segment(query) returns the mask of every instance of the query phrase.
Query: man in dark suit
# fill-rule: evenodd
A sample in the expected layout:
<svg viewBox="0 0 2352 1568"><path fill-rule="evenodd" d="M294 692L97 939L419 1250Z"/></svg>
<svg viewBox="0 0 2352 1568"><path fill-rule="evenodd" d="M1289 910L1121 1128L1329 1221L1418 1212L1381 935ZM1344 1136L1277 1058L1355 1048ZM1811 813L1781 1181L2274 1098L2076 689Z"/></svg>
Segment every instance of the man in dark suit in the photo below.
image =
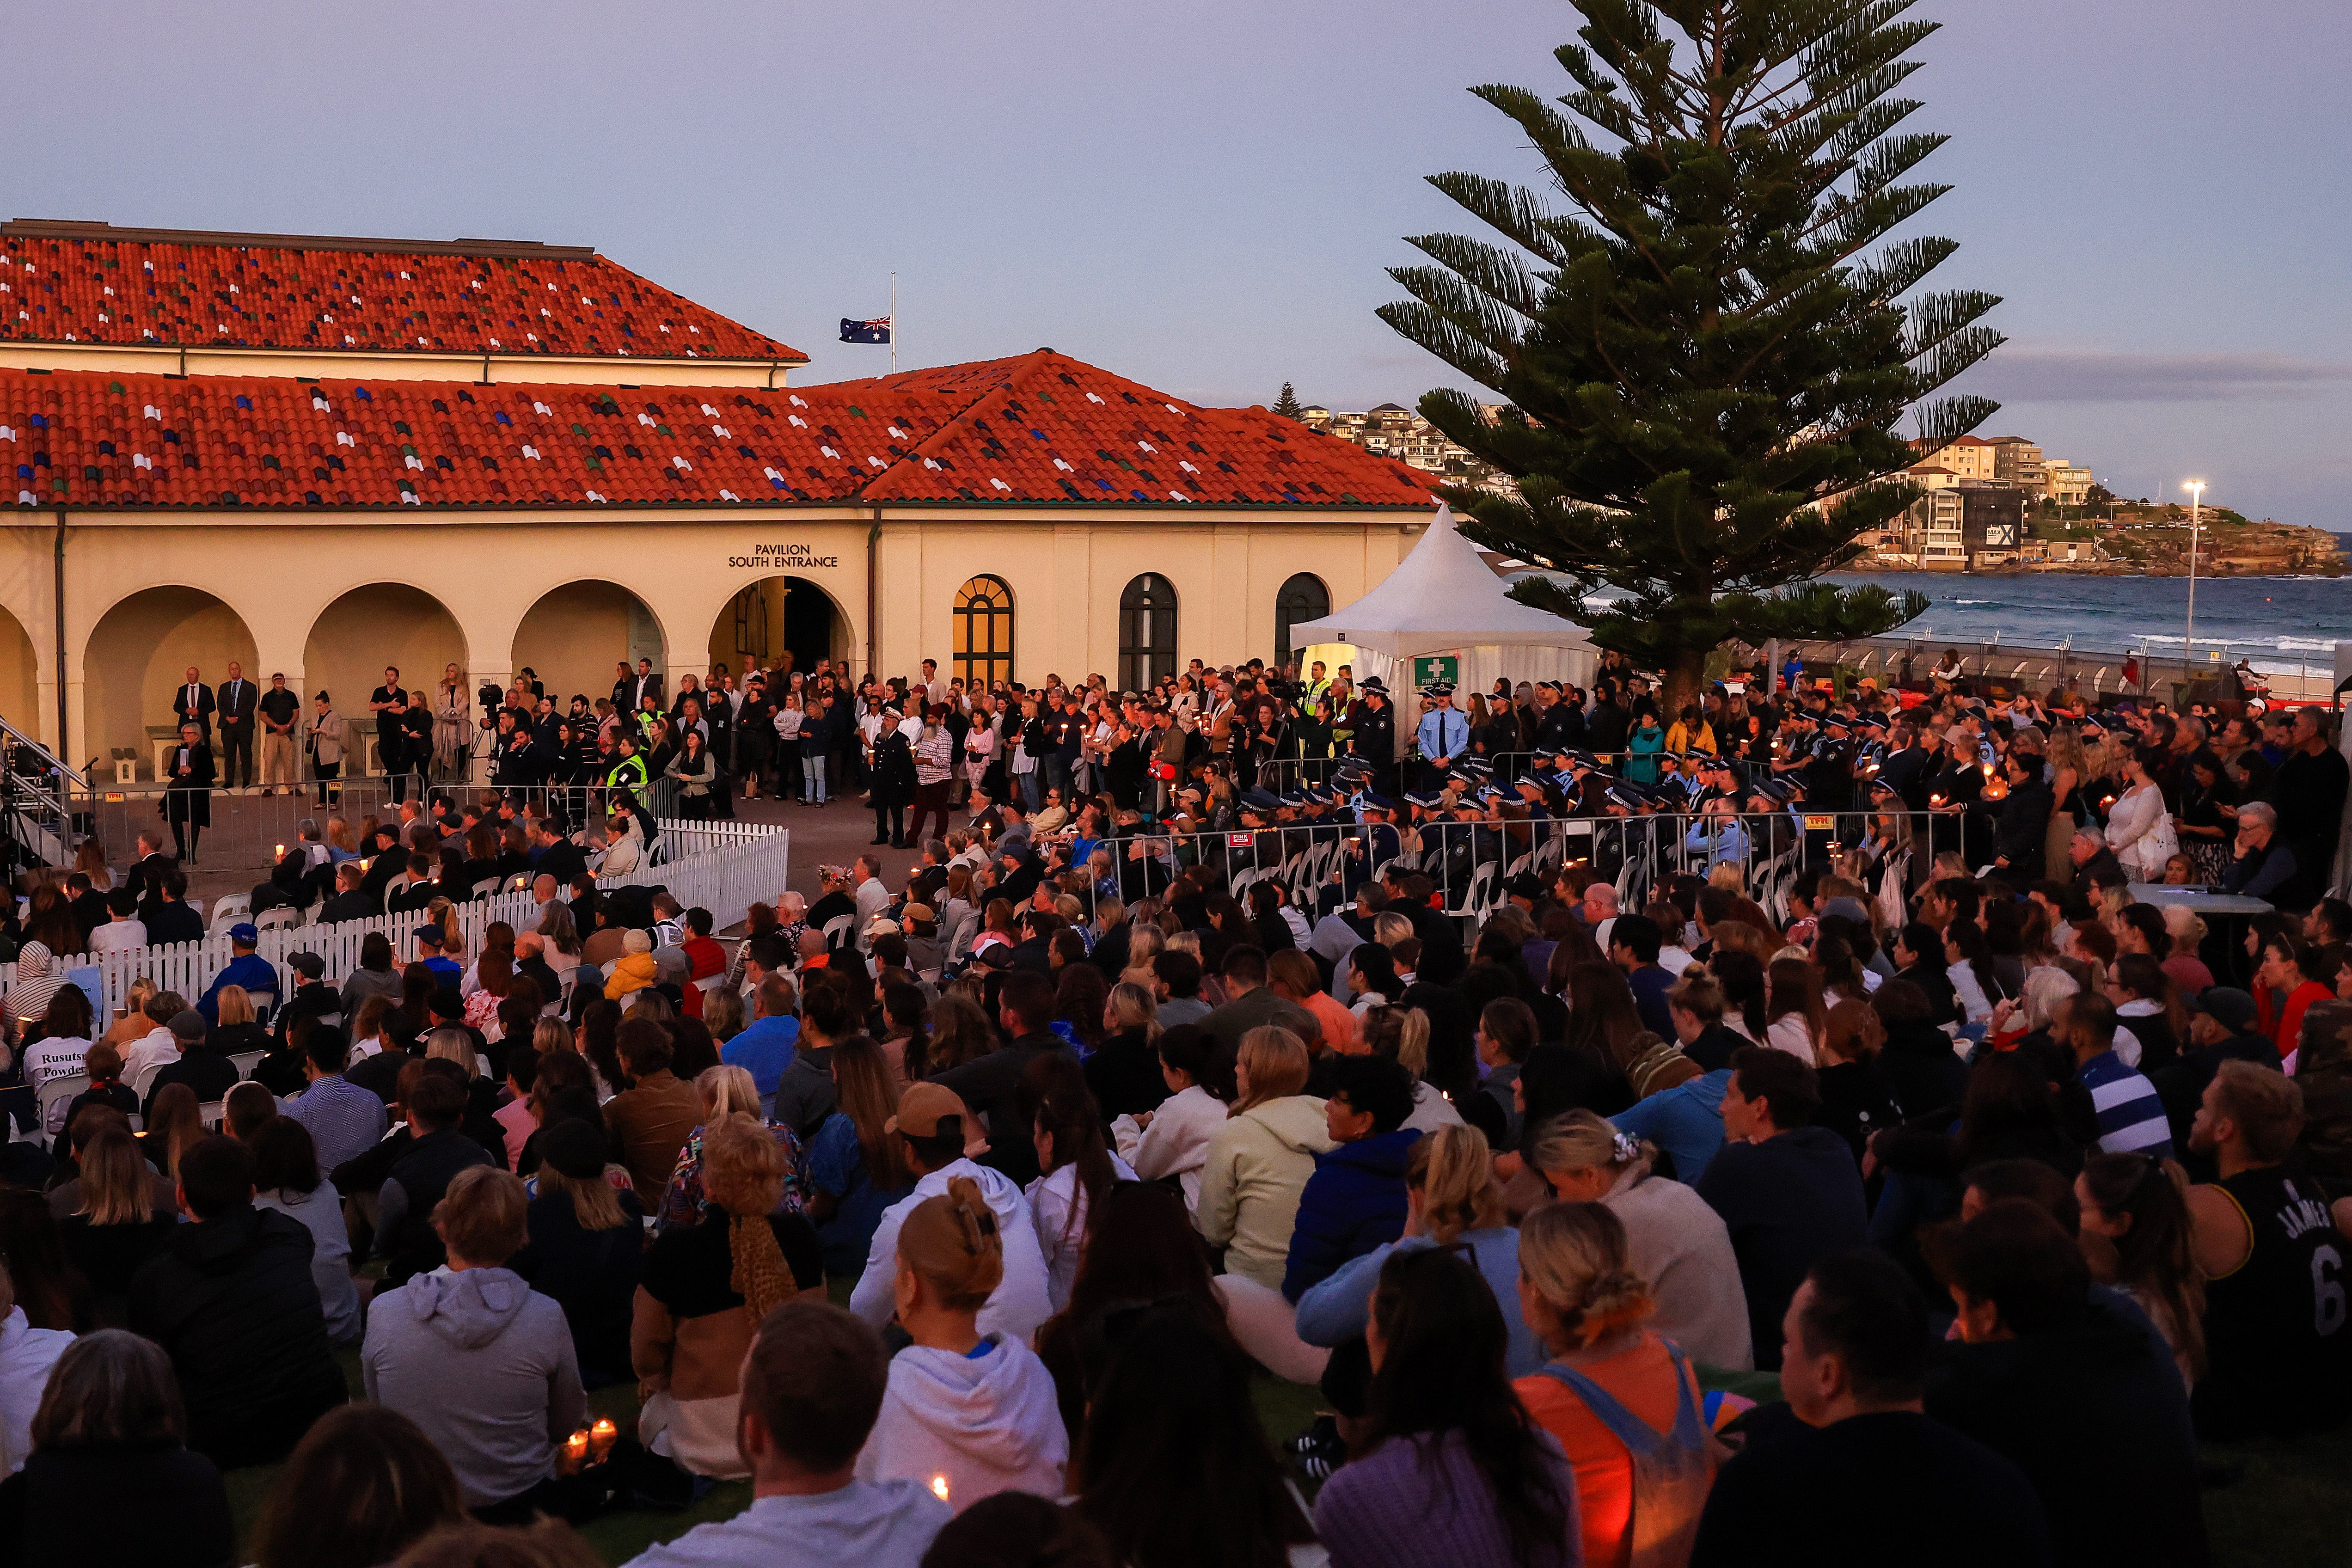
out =
<svg viewBox="0 0 2352 1568"><path fill-rule="evenodd" d="M372 918L382 912L379 901L361 889L364 875L356 860L344 861L336 869L336 891L320 909L318 924L329 924L349 920Z"/></svg>
<svg viewBox="0 0 2352 1568"><path fill-rule="evenodd" d="M187 667L183 683L175 693L172 708L180 724L195 723L208 741L211 733L212 717L216 706L214 690L203 682L198 667Z"/></svg>
<svg viewBox="0 0 2352 1568"><path fill-rule="evenodd" d="M222 781L224 787L243 788L252 785L254 771L255 720L259 691L257 684L243 678L241 664L233 660L228 664L228 679L219 687L216 699L216 712L223 754Z"/></svg>
<svg viewBox="0 0 2352 1568"><path fill-rule="evenodd" d="M162 880L153 913L142 915L152 947L203 941L205 936L204 921L185 902L188 882L184 870L174 864Z"/></svg>
<svg viewBox="0 0 2352 1568"><path fill-rule="evenodd" d="M649 659L640 658L637 663L635 675L631 679L629 689L630 699L625 712L634 714L641 709L646 697L651 696L657 709L663 707L662 677L653 670Z"/></svg>
<svg viewBox="0 0 2352 1568"><path fill-rule="evenodd" d="M177 862L163 851L163 835L161 829L151 827L141 831L137 840L138 857L129 870L124 884L139 901L142 920L150 908L160 904L163 881Z"/></svg>

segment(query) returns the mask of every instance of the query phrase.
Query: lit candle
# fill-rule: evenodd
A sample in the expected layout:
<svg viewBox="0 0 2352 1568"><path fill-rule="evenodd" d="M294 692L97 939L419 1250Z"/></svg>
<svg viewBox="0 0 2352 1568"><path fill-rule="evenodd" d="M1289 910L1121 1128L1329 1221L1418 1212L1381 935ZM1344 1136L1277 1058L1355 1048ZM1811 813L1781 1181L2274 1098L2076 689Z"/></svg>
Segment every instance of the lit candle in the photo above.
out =
<svg viewBox="0 0 2352 1568"><path fill-rule="evenodd" d="M562 1464L565 1474L576 1474L585 1460L589 1450L590 1435L587 1429L583 1428L572 1433L563 1445Z"/></svg>
<svg viewBox="0 0 2352 1568"><path fill-rule="evenodd" d="M286 852L286 847L282 842L275 846L276 858L281 859Z"/></svg>
<svg viewBox="0 0 2352 1568"><path fill-rule="evenodd" d="M943 1473L933 1475L929 1484L931 1491L942 1503L950 1502L950 1486L949 1478Z"/></svg>
<svg viewBox="0 0 2352 1568"><path fill-rule="evenodd" d="M593 1459L601 1463L608 1457L617 1438L617 1426L609 1418L599 1418L591 1428L589 1434L589 1447Z"/></svg>

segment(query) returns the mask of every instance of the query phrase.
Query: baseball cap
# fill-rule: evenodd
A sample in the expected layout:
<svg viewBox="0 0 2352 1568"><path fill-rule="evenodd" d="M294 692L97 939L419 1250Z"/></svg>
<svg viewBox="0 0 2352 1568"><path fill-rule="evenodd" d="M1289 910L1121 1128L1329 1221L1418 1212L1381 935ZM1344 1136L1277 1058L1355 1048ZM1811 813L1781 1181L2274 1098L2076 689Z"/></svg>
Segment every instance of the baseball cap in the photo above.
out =
<svg viewBox="0 0 2352 1568"><path fill-rule="evenodd" d="M184 1009L173 1016L168 1025L169 1031L178 1041L200 1041L205 1037L207 1026L201 1014L193 1009Z"/></svg>
<svg viewBox="0 0 2352 1568"><path fill-rule="evenodd" d="M899 922L885 915L877 915L869 921L864 930L864 934L868 937L900 931Z"/></svg>
<svg viewBox="0 0 2352 1568"><path fill-rule="evenodd" d="M2255 1001L2246 991L2231 987L2214 986L2185 1000L2190 1013L2201 1013L2213 1017L2234 1034L2249 1033L2257 1026L2258 1015Z"/></svg>
<svg viewBox="0 0 2352 1568"><path fill-rule="evenodd" d="M286 963L299 973L314 980L322 977L324 971L324 961L320 954L307 951L300 951L288 955Z"/></svg>
<svg viewBox="0 0 2352 1568"><path fill-rule="evenodd" d="M936 914L929 906L919 903L909 902L902 910L902 921L908 922L921 921L928 922L936 920Z"/></svg>
<svg viewBox="0 0 2352 1568"><path fill-rule="evenodd" d="M257 928L252 922L237 922L230 927L228 934L233 942L248 945L257 942Z"/></svg>
<svg viewBox="0 0 2352 1568"><path fill-rule="evenodd" d="M940 1123L950 1117L960 1121L965 1141L962 1152L969 1157L987 1152L988 1142L960 1096L937 1083L922 1082L910 1086L901 1100L898 1112L886 1121L884 1131L923 1139L940 1136Z"/></svg>

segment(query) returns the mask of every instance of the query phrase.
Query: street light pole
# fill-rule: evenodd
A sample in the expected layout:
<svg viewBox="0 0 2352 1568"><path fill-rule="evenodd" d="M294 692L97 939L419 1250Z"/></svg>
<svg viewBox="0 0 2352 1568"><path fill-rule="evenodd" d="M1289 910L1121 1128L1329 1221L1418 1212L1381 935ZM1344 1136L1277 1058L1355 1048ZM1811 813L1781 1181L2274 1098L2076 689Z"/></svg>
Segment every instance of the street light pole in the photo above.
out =
<svg viewBox="0 0 2352 1568"><path fill-rule="evenodd" d="M2196 587L2201 492L2208 487L2206 481L2192 479L2182 485L2191 494L2191 536L2186 628L2184 637L2184 678L2194 680L2193 643L2194 607Z"/></svg>

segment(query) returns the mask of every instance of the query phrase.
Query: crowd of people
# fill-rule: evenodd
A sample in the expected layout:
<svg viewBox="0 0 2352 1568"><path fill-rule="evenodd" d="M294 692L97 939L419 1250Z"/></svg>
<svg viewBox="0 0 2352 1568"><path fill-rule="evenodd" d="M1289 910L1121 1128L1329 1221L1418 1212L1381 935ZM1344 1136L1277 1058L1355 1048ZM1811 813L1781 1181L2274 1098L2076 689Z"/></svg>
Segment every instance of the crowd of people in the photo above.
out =
<svg viewBox="0 0 2352 1568"><path fill-rule="evenodd" d="M1666 725L1639 678L1606 668L1591 690L1425 691L1406 756L1377 743L1386 693L1264 668L1179 673L1151 693L835 682L861 732L838 778L802 766L801 799L865 784L882 841L917 848L903 878L869 855L754 909L740 937L656 889L601 889L560 822L493 797L289 859L417 924L339 976L300 953L285 993L250 942L199 998L144 989L110 1026L54 963L172 892L169 858L89 931L62 888L30 912L6 1008L23 1082L88 1081L0 1163L0 1562L90 1552L158 1563L580 1563L574 1523L747 1480L750 1505L645 1552L641 1563L1544 1565L1862 1560L2204 1563L2201 1439L2307 1436L2352 1409L2344 1258L2352 1231L2352 909L2327 889L2345 771L2315 711L2250 718L1968 691L1712 690ZM1890 837L1790 836L1643 878L1588 857L1529 866L1468 920L1412 842L1567 816L1706 818L1885 808ZM1308 889L1202 847L1327 819L1354 827L1363 863ZM530 876L539 912L465 943L438 889ZM2225 923L2133 892L2163 881L2252 890L2273 912ZM256 1539L237 1544L221 1471L280 1463ZM1265 1377L1313 1387L1322 1413L1301 1431L1268 1431L1253 1389ZM792 776L692 741L746 794ZM903 752L919 822L888 816Z"/></svg>

